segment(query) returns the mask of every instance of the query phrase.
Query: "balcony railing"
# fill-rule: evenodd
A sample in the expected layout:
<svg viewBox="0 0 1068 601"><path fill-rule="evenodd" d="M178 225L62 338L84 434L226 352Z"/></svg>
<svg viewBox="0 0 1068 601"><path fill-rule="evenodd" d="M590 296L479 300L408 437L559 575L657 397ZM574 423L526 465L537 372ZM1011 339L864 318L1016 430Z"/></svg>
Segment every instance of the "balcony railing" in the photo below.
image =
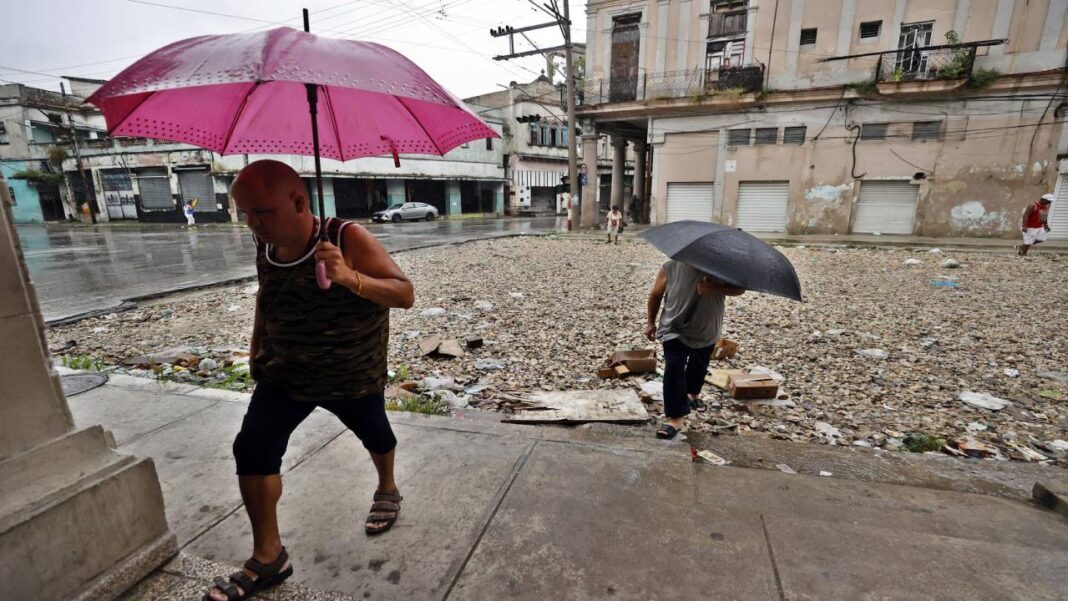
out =
<svg viewBox="0 0 1068 601"><path fill-rule="evenodd" d="M764 69L762 65L740 67L728 67L711 70L702 69L648 74L635 78L607 78L582 82L577 91L577 104L581 106L591 106L610 103L691 97L696 100L725 91L754 92L761 90L763 86Z"/></svg>
<svg viewBox="0 0 1068 601"><path fill-rule="evenodd" d="M977 45L973 44L951 45L901 49L880 54L876 67L875 82L915 81L966 78L971 76L975 61Z"/></svg>

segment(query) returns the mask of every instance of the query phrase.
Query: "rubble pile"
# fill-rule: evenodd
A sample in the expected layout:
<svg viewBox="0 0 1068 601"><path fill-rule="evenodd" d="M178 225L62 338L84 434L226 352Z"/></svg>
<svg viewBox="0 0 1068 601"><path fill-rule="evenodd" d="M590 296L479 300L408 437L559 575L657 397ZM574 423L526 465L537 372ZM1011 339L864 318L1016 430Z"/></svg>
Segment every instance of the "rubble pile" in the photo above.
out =
<svg viewBox="0 0 1068 601"><path fill-rule="evenodd" d="M781 376L778 396L770 399L733 399L727 391L707 384L702 405L691 417L691 429L839 445L854 445L897 450L933 450L941 440L944 452L984 457L1068 463L1068 310L1068 277L1063 260L1042 253L1026 261L1012 255L912 249L883 250L809 247L782 249L797 268L806 300L803 304L755 293L729 299L724 335L739 344L735 355L713 362L712 367ZM663 415L656 372L601 379L597 373L611 352L654 348L644 337L646 297L663 256L645 243L628 241L613 247L586 240L525 237L397 254L397 261L416 284L418 301L414 310L391 313L390 366L405 369L417 393L427 394L427 379L451 380L449 406L506 411L524 405L535 392L633 387L653 415ZM170 362L171 375L192 381L230 378L216 373L235 364L233 349L248 348L255 286L239 286L164 299L136 309L49 330L49 344L55 354L96 357L123 369L164 375L167 363L126 365L132 357L159 355L175 349L200 349L197 369ZM205 356L218 364L214 370L201 369ZM664 359L658 349L656 368L662 372Z"/></svg>

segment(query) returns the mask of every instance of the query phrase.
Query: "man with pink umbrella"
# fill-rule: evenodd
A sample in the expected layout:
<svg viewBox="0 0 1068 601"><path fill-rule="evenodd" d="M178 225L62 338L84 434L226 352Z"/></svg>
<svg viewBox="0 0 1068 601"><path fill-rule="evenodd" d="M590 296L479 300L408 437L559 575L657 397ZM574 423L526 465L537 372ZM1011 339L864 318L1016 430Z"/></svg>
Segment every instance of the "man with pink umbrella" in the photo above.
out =
<svg viewBox="0 0 1068 601"><path fill-rule="evenodd" d="M392 475L396 441L384 411L389 309L412 307L415 288L374 237L360 226L324 216L320 155L342 160L389 153L399 165L399 153L442 154L471 140L500 136L415 65L389 48L366 42L322 38L309 34L305 10L305 33L285 27L258 33L198 37L177 42L148 55L109 81L88 100L103 109L111 135L143 136L192 143L223 154L301 154L314 156L318 201L317 215L297 172L281 161L256 161L241 171L230 190L235 203L246 215L256 243L259 287L251 346L251 370L258 383L234 446L239 484L253 532L253 554L242 570L216 581L204 600L241 601L288 578L294 572L279 534L276 511L282 488L280 466L291 433L318 405L337 415L369 450L380 479L363 529L370 535L387 531L397 520L402 499Z"/></svg>

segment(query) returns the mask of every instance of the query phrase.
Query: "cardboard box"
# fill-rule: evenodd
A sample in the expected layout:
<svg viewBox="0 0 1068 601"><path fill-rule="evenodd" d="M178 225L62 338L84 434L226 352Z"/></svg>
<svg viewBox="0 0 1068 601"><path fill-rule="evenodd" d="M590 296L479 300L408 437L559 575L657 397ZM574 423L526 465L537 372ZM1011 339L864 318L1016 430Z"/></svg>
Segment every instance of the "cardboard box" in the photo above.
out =
<svg viewBox="0 0 1068 601"><path fill-rule="evenodd" d="M599 378L604 379L609 379L614 378L616 374L614 369L611 367L602 367L597 370L597 374Z"/></svg>
<svg viewBox="0 0 1068 601"><path fill-rule="evenodd" d="M736 374L730 376L728 389L732 397L736 399L772 399L776 398L779 386L777 381L770 376L763 374Z"/></svg>
<svg viewBox="0 0 1068 601"><path fill-rule="evenodd" d="M745 370L739 369L712 369L710 375L706 376L706 382L722 390L727 390L729 386L729 381L731 376L740 375L745 375L749 373Z"/></svg>
<svg viewBox="0 0 1068 601"><path fill-rule="evenodd" d="M636 374L656 372L656 365L655 350L651 349L644 350L624 351L619 351L615 352L609 357L608 364L612 366L620 365L624 365L630 374Z"/></svg>

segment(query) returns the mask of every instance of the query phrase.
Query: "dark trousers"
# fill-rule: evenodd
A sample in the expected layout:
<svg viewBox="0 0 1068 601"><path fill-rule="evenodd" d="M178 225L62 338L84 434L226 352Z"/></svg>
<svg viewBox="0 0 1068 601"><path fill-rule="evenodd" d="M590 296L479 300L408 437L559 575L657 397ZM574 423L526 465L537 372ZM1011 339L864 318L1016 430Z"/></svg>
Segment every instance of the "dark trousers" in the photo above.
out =
<svg viewBox="0 0 1068 601"><path fill-rule="evenodd" d="M697 349L691 348L677 339L673 339L663 342L665 365L663 384L664 408L667 418L682 417L690 413L688 394L700 394L715 344Z"/></svg>
<svg viewBox="0 0 1068 601"><path fill-rule="evenodd" d="M240 430L232 446L239 476L279 474L283 457L292 433L302 421L308 417L317 406L333 413L361 440L363 446L376 455L386 454L395 448L396 440L386 415L384 395L380 392L359 398L315 403L294 400L278 387L267 382L258 382L254 391Z"/></svg>

